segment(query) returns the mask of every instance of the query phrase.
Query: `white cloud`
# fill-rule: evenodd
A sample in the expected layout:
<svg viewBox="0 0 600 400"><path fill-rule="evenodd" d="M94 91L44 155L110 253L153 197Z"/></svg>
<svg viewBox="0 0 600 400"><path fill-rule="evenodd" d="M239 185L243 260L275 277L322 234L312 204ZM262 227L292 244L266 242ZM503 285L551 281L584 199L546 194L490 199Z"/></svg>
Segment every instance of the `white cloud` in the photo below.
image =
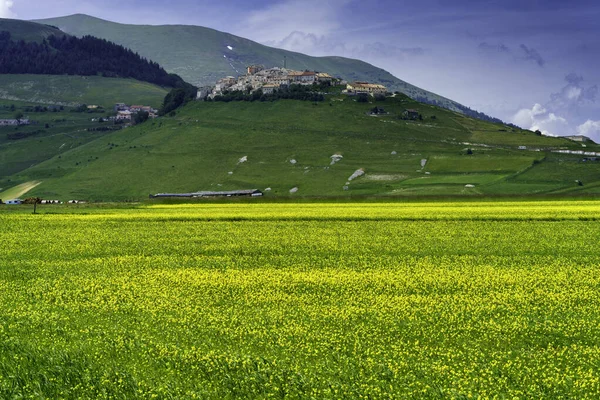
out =
<svg viewBox="0 0 600 400"><path fill-rule="evenodd" d="M294 31L280 41L274 40L265 42L265 44L270 46L303 53L315 55L342 55L346 54L346 49L344 44L326 37L325 35L318 35L311 33L307 33L299 31Z"/></svg>
<svg viewBox="0 0 600 400"><path fill-rule="evenodd" d="M551 136L567 135L570 134L570 124L566 119L547 110L546 108L539 104L535 104L531 109L521 109L512 117L512 122L521 127L535 131L536 130L540 130L543 134Z"/></svg>
<svg viewBox="0 0 600 400"><path fill-rule="evenodd" d="M341 27L340 16L340 11L351 0L331 0L327 1L317 0L286 0L268 6L262 9L252 12L248 18L246 28L241 31L259 42L279 42L287 38L291 32L298 32L313 35L318 38L333 32Z"/></svg>
<svg viewBox="0 0 600 400"><path fill-rule="evenodd" d="M574 73L571 73L565 77L566 85L558 92L551 95L549 106L554 109L559 109L568 112L576 112L580 107L595 103L598 95L598 86L594 85L588 87L584 86L584 78Z"/></svg>
<svg viewBox="0 0 600 400"><path fill-rule="evenodd" d="M15 17L15 15L12 10L12 8L14 4L12 0L0 0L0 18L10 18Z"/></svg>
<svg viewBox="0 0 600 400"><path fill-rule="evenodd" d="M600 141L600 121L587 120L584 124L577 126L577 132L581 135L588 136L596 141Z"/></svg>

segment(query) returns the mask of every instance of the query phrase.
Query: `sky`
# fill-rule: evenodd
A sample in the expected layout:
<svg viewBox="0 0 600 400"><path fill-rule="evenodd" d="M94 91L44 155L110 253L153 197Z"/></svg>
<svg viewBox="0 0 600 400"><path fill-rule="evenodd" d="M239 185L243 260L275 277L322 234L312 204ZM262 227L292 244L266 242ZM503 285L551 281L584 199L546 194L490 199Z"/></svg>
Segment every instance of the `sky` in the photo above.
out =
<svg viewBox="0 0 600 400"><path fill-rule="evenodd" d="M205 26L251 39L264 44L317 56L332 55L358 58L388 70L402 80L452 99L472 108L532 130L538 129L549 135L585 135L600 141L600 99L597 92L600 81L600 0L425 0L415 1L393 0L285 0L257 1L225 0L218 1L190 0L0 0L0 17L27 19L45 18L82 13L117 22L139 24L185 24Z"/></svg>

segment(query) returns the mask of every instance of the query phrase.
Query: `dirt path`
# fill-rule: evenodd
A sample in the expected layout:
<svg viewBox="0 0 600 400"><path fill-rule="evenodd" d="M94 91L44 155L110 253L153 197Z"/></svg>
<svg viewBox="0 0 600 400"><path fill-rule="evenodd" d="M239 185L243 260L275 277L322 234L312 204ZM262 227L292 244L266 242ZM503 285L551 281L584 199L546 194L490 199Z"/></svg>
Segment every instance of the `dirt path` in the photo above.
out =
<svg viewBox="0 0 600 400"><path fill-rule="evenodd" d="M29 181L6 190L6 191L0 193L0 198L6 200L18 198L22 196L42 183L41 181Z"/></svg>

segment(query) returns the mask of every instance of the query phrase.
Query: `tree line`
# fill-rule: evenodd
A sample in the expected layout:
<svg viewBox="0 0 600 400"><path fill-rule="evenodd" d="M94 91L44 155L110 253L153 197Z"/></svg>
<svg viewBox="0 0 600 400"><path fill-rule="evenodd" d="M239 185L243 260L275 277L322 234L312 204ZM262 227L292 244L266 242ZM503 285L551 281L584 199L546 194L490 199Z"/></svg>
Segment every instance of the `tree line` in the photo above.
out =
<svg viewBox="0 0 600 400"><path fill-rule="evenodd" d="M299 85L291 85L287 87L283 86L269 94L263 93L262 89L252 92L250 87L247 91L225 91L221 94L214 97L213 101L218 102L247 101L253 102L254 101L271 101L285 99L308 101L315 102L321 102L325 100L325 96L319 91L320 86L316 85L311 86Z"/></svg>
<svg viewBox="0 0 600 400"><path fill-rule="evenodd" d="M132 78L166 87L182 87L185 82L177 75L168 73L157 63L146 59L124 47L108 41L91 36L86 36L79 38L72 36L50 36L39 43L12 40L11 33L3 30L0 34L0 74L34 74L91 76L100 75L106 77Z"/></svg>

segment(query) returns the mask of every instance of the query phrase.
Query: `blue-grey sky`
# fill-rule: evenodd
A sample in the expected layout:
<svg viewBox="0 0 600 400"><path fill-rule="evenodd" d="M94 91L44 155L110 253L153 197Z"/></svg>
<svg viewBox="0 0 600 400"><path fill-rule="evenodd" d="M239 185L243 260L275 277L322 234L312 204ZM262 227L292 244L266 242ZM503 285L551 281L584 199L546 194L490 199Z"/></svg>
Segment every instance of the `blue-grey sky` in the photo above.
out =
<svg viewBox="0 0 600 400"><path fill-rule="evenodd" d="M255 1L229 0L216 1L194 0L0 0L0 16L30 19L83 13L118 22L141 24L189 24L205 26L228 32L270 45L313 55L337 55L359 58L384 68L403 80L445 96L471 107L527 128L538 129L553 135L584 134L600 140L600 99L597 94L600 80L600 0L456 0L451 2L440 0L405 1L401 0L288 0Z"/></svg>

